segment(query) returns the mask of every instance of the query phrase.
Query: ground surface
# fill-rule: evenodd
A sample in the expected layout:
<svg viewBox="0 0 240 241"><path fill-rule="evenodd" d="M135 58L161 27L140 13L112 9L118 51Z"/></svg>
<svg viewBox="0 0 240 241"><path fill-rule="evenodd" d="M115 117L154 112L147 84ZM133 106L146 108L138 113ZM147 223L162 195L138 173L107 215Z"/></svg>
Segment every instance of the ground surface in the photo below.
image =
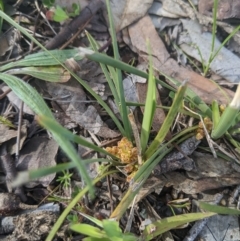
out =
<svg viewBox="0 0 240 241"><path fill-rule="evenodd" d="M233 97L239 80L240 63L239 59L240 37L238 32L223 46L207 68L212 45L213 11L213 1L198 0L190 2L181 0L155 1L129 1L112 1L112 13L114 18L121 60L132 65L148 73L149 53L146 43L147 38L151 47L154 75L162 81L176 89L176 85L165 76L177 79L181 83L188 80L188 87L196 93L209 106L215 99L220 104L227 105ZM69 161L66 155L60 150L59 145L36 123L34 112L25 105L21 111L22 101L1 82L0 114L12 122L13 127L4 120L0 122L0 155L2 179L0 201L0 213L2 220L0 231L2 240L44 240L59 216L72 198L84 186L77 171L73 171L45 176L14 189L11 184L18 172L52 166ZM134 202L132 213L129 208L120 220L120 227L140 236L146 225L165 217L198 211L197 201L219 204L230 207L236 207L238 203L240 160L235 147L224 137L217 141L216 151L223 154L214 158L204 134L201 138L196 139L195 135L179 144L174 144L173 149L156 167L144 184ZM56 9L42 6L42 1L7 1L4 12L26 29L48 49L70 49L89 46L85 29L98 41L101 50L112 56L113 50L109 32L106 7L101 1L75 1L81 4L80 17L76 17L74 21L70 18L59 23ZM24 72L17 72L18 76L31 84L41 95L53 112L55 117L60 124L78 135L104 148L116 146L123 136L109 116L97 102L78 82L62 69L58 70L57 80L53 81L52 75L48 74L41 80ZM90 200L86 197L79 202L56 236L55 240L81 240L82 236L69 232L68 225L72 216L78 217L78 222L89 222L80 215L79 210L100 219L108 218L124 196L129 186L126 169L119 168L122 172L112 175L107 179L103 179L96 187L96 199ZM217 216L206 221L203 230L197 228L198 237L188 233L192 224L163 233L157 240L223 240L240 240L238 219L234 216ZM0 38L0 46L1 66L40 50L23 35L4 21ZM117 107L113 102L112 94L99 64L84 58L70 66L79 77L88 84L112 109ZM217 9L217 27L214 52L238 25L240 20L240 6L237 0L228 1L220 0ZM147 91L146 79L123 72L123 81L126 101L130 102L145 103ZM166 140L185 128L196 125L201 121L180 113ZM157 107L152 123L151 138L153 139L166 118L167 110ZM157 105L170 107L172 103L170 90L159 84L157 94ZM74 145L80 157L84 159L99 158L99 153L92 152L80 145ZM136 126L140 129L144 111L144 106L131 107L135 117ZM87 165L88 174L94 179L99 173L99 163ZM55 1L56 6L65 7L72 12L72 1ZM51 203L41 209L34 207L43 203ZM186 107L191 108L193 112L197 111L186 102ZM115 115L119 118L119 112L115 108ZM237 142L238 134L233 139Z"/></svg>

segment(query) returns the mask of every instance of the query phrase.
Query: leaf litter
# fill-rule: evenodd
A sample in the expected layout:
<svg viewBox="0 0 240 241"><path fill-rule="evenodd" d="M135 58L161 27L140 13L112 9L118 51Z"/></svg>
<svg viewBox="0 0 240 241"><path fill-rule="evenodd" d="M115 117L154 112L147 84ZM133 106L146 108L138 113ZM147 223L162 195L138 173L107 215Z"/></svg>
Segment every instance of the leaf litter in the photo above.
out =
<svg viewBox="0 0 240 241"><path fill-rule="evenodd" d="M238 58L239 38L238 33L231 39L228 46L222 48L220 53L211 64L207 78L201 74L201 61L207 63L212 39L209 27L212 23L211 19L213 6L213 1L192 1L199 12L195 12L189 3L181 0L159 1L127 1L112 1L112 8L116 30L123 30L119 36L119 44L123 60L126 48L132 61L137 56L138 65L148 66L148 52L145 39L149 39L153 58L153 66L157 74L164 74L174 78L181 82L188 79L188 86L200 96L206 103L211 104L215 99L222 104L228 104L234 93L232 89L225 87L233 83L238 83ZM240 183L239 174L239 163L219 158L215 159L211 155L195 151L198 145L207 145L203 142L191 137L180 144L157 165L149 179L145 183L137 196L134 206L134 220L131 231L137 234L141 234L137 227L140 221L149 223L148 218L143 212L147 212L152 220L154 216L163 217L171 216L170 207L170 202L182 198L202 200L213 202L215 193L225 193L226 198L231 199L235 188ZM35 77L30 81L45 98L60 123L75 132L93 140L100 145L120 136L116 127L98 104L73 78L65 83L53 83L50 78L45 78L46 82L39 80ZM56 163L65 162L67 158L58 151L58 145L46 135L44 131L40 130L30 136L26 136L22 139L20 156L13 165L18 170L28 170L57 165ZM88 212L92 215L96 212L101 216L108 218L111 210L123 197L128 185L124 175L115 175L109 180L103 180L96 188L96 200L90 200L85 196L85 205L89 208ZM92 62L83 60L78 62L80 69L77 73L105 102L112 103L112 96L104 76L99 66ZM228 236L235 235L234 240L240 240L235 231L237 220L230 216L217 216L210 218L208 224L209 233L204 228L199 237L203 240L228 240ZM219 35L220 40L233 30L232 20L238 20L240 9L237 1L228 1L220 0L217 11L218 25L223 36ZM0 50L1 61L11 61L30 48L21 43L9 26L5 26L0 39L0 45L5 47ZM107 43L107 53L111 55L111 46L106 42L110 36L107 32L106 10L97 11L103 5L98 1L94 10L97 12L91 20L87 14L86 18L90 21L84 27L97 39L102 46ZM44 240L47 232L28 235L24 226L19 224L32 219L31 211L27 214L14 216L15 228L2 234L13 233L8 238L19 238L25 235L26 240ZM127 92L126 100L144 104L146 98L147 84L125 79ZM24 185L24 195L40 185L44 189L48 189L44 198L48 197L56 185L57 173ZM59 38L58 34L53 40L53 34L47 24L41 24L41 28L37 29L36 37L50 49L55 40ZM19 134L13 129L1 123L1 147L8 146L7 154L11 155L15 152L10 150L12 145L8 142ZM158 108L155 114L152 129L152 134L156 133L165 119L165 110ZM12 192L10 183L13 177L11 170L2 169L6 177L1 188L1 193ZM59 212L54 212L52 218L50 212L37 214L38 218L51 227L57 219ZM30 10L35 9L34 4L27 1L17 6L19 11L29 15L29 19L35 17ZM166 232L170 240L183 240L190 227L186 227L184 234L176 229L172 232ZM171 102L168 96L164 98L164 87L158 86L157 105L161 106ZM86 36L78 34L68 45L76 47L87 45ZM6 96L16 110L20 109L19 99L11 93ZM23 119L32 122L34 114L31 110L23 109ZM220 89L211 79L215 73L225 82ZM67 22L59 24L54 22L50 22L57 33L64 30ZM141 117L145 107L133 109L136 116L137 123L141 123ZM99 165L89 165L89 172L94 176L101 172ZM60 189L58 194L52 194L53 200L59 200L64 205L68 204L60 194ZM127 224L128 210L121 220L122 229ZM156 215L150 214L143 205L146 201ZM174 213L184 213L186 209L173 207ZM2 98L0 104L1 116L6 109ZM27 203L40 204L28 196ZM65 235L59 234L58 240L69 240ZM34 29L34 23L30 21L27 26L30 30ZM12 115L10 119L17 125L19 120ZM85 9L86 1L77 1ZM176 128L183 129L183 125L179 121ZM0 157L2 166L5 160L2 154ZM80 183L77 188L82 188L85 183ZM231 12L224 12L228 5ZM68 38L64 38L60 43L67 42ZM118 146L115 140L111 147ZM67 7L59 1L60 7ZM231 147L224 146L231 153ZM189 57L196 65L190 64ZM219 227L215 230L212 223ZM168 79L164 78L166 82L172 84ZM6 91L6 87L1 87L2 91ZM91 1L89 8L94 7ZM26 198L18 194L22 200ZM82 156L84 152L78 152ZM220 233L220 229L226 232ZM25 44L29 44L25 39ZM18 232L19 228L23 231Z"/></svg>

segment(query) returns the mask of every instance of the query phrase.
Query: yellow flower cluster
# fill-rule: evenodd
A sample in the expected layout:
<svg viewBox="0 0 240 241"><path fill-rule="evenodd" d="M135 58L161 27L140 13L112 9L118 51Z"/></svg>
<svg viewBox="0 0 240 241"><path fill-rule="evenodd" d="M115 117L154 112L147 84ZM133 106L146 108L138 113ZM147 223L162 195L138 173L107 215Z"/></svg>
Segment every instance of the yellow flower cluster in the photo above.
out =
<svg viewBox="0 0 240 241"><path fill-rule="evenodd" d="M203 124L202 122L199 122L196 136L196 139L200 140L204 138L205 136L205 134ZM213 125L213 124L210 118L206 117L203 120L205 126L209 134L211 132Z"/></svg>
<svg viewBox="0 0 240 241"><path fill-rule="evenodd" d="M119 158L121 161L121 163L127 164L124 169L126 172L127 173L131 173L136 170L137 154L137 148L133 146L133 144L125 137L124 137L118 142L117 146L109 147L106 148L106 152L107 151L112 154Z"/></svg>
<svg viewBox="0 0 240 241"><path fill-rule="evenodd" d="M109 147L106 148L106 150L110 153L114 155L120 159L122 163L126 163L127 164L137 161L137 151L136 147L133 147L133 144L125 137L124 137L118 142L117 146Z"/></svg>

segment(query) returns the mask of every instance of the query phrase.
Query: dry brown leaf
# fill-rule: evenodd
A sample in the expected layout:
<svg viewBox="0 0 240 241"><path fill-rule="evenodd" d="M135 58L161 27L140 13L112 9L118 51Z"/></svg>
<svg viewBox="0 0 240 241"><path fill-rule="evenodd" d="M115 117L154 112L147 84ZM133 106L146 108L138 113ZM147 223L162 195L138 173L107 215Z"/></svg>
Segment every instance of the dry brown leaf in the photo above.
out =
<svg viewBox="0 0 240 241"><path fill-rule="evenodd" d="M19 159L16 164L18 172L19 171L35 170L46 167L51 167L56 165L55 158L56 155L58 150L58 145L55 141L55 140L42 136L36 136L31 139L24 147L20 153L20 155ZM40 184L44 186L48 186L55 177L56 173L54 173L47 176L44 176L36 180L30 182L25 185L26 186L30 188L34 187Z"/></svg>
<svg viewBox="0 0 240 241"><path fill-rule="evenodd" d="M22 103L21 99L19 99L17 95L12 91L11 92L7 94L7 96L9 100L13 105L18 107L20 110L21 106L21 102ZM23 112L28 114L30 115L34 115L34 113L25 103L23 107ZM2 88L0 88L4 91L6 91L10 88L7 86L2 86Z"/></svg>
<svg viewBox="0 0 240 241"><path fill-rule="evenodd" d="M239 225L239 219L237 215L233 216L234 215L215 215L211 217L210 217L208 222L201 232L198 236L198 240L207 241L214 241L219 240L223 241L232 240L240 240Z"/></svg>
<svg viewBox="0 0 240 241"><path fill-rule="evenodd" d="M236 171L234 165L234 161L227 161L221 158L214 158L212 155L204 153L197 153L197 152L193 154L193 158L195 163L196 169L192 172L187 172L187 174L190 178L195 179L199 179L205 177L220 177L224 175L229 175L233 174L237 175Z"/></svg>
<svg viewBox="0 0 240 241"><path fill-rule="evenodd" d="M0 144L1 144L11 139L16 137L17 135L17 130L13 130L8 127L5 125L0 123L0 137L1 135Z"/></svg>
<svg viewBox="0 0 240 241"><path fill-rule="evenodd" d="M46 83L47 89L50 94L65 113L65 115L69 117L72 121L80 125L89 131L99 136L106 138L114 138L119 136L119 133L108 128L106 124L102 120L96 109L93 105L86 105L86 95L79 83L71 79L68 83L64 84Z"/></svg>
<svg viewBox="0 0 240 241"><path fill-rule="evenodd" d="M6 142L8 142L7 144L8 148L8 152L11 154L15 154L16 150L16 144L17 130L13 130L3 124L0 124L0 135L1 139L0 140L0 144L2 144ZM27 136L27 125L25 124L24 123L21 127L21 131L20 146L19 144L20 149L21 149L25 140Z"/></svg>
<svg viewBox="0 0 240 241"><path fill-rule="evenodd" d="M150 176L146 181L136 197L135 204L141 200L149 194L153 192L155 192L159 194L164 186L168 186L166 187L172 186L176 186L176 187L181 183L188 179L182 174L177 172L170 172L172 173L167 173L158 177Z"/></svg>
<svg viewBox="0 0 240 241"><path fill-rule="evenodd" d="M112 0L111 3L112 13L115 25L115 30L119 31L137 20L145 15L148 10L151 6L153 2L153 0L133 0L135 1L127 0L122 1Z"/></svg>
<svg viewBox="0 0 240 241"><path fill-rule="evenodd" d="M131 39L132 44L137 51L141 58L148 62L148 53L146 44L146 40L149 39L152 51L153 59L153 64L155 69L171 77L176 79L181 82L185 80L189 80L188 84L190 88L194 91L201 97L203 101L210 104L214 99L219 101L220 103L227 104L228 100L222 93L219 89L216 84L196 73L178 65L176 61L170 57L152 22L149 16L145 16L136 23L129 27L129 35ZM233 97L234 93L231 91L224 88L223 89L227 93L229 97Z"/></svg>
<svg viewBox="0 0 240 241"><path fill-rule="evenodd" d="M188 179L181 183L179 185L177 189L180 191L183 191L184 193L191 194L195 194L208 190L216 189L230 186L239 185L240 183L239 173L234 173L236 174L229 175L225 175L221 177L205 178L198 180L195 181Z"/></svg>

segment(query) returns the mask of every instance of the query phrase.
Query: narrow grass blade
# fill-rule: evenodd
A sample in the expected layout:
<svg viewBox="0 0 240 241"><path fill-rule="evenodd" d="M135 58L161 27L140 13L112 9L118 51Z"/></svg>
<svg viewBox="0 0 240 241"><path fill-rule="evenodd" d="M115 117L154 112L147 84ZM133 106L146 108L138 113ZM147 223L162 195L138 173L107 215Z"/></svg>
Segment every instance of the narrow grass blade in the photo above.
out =
<svg viewBox="0 0 240 241"><path fill-rule="evenodd" d="M111 240L122 241L127 239L123 239L123 234L118 222L112 220L108 220L106 219L101 222L103 222L103 226L104 230L106 233L108 238Z"/></svg>
<svg viewBox="0 0 240 241"><path fill-rule="evenodd" d="M0 73L0 79L4 81L20 99L27 105L36 113L40 115L45 115L49 118L54 119L54 117L51 111L43 99L36 90L27 83L23 81L19 78L11 75Z"/></svg>
<svg viewBox="0 0 240 241"><path fill-rule="evenodd" d="M81 177L83 178L86 183L90 188L90 193L93 198L94 194L94 190L91 179L90 178L87 173L85 166L79 156L77 152L70 141L65 137L64 132L65 134L65 129L55 121L51 119L48 120L50 120L49 122L42 120L45 119L40 116L39 118L38 116L38 122L46 129L51 132L52 135L55 140L59 145L72 162L75 164ZM47 119L46 117L45 120Z"/></svg>
<svg viewBox="0 0 240 241"><path fill-rule="evenodd" d="M240 105L240 86L239 84L236 92L232 101L229 105L224 111L221 117L220 118L218 125L213 129L211 136L213 139L217 139L219 138L226 133L231 126L235 123L235 119L236 119L239 113Z"/></svg>
<svg viewBox="0 0 240 241"><path fill-rule="evenodd" d="M0 114L0 123L6 126L16 129L16 126L9 120L4 116L1 116Z"/></svg>
<svg viewBox="0 0 240 241"><path fill-rule="evenodd" d="M0 10L3 11L4 11L4 4L3 0L0 0ZM3 20L4 19L0 18L0 35L2 32L2 28Z"/></svg>
<svg viewBox="0 0 240 241"><path fill-rule="evenodd" d="M102 148L95 145L90 142L87 141L79 136L75 135L71 132L63 127L58 123L54 120L51 119L46 116L42 115L39 115L36 119L43 127L50 131L53 131L54 133L61 132L61 134L65 140L71 141L77 143L81 145L89 148L95 151L111 157L114 159L116 159L116 157L108 152Z"/></svg>
<svg viewBox="0 0 240 241"><path fill-rule="evenodd" d="M182 104L182 103L187 86L186 83L183 83L183 85L179 87L178 91L177 92L173 101L173 103L161 127L157 135L149 147L144 155L144 159L146 160L152 156L159 146L162 143L170 129L177 114Z"/></svg>
<svg viewBox="0 0 240 241"><path fill-rule="evenodd" d="M51 167L43 168L36 170L31 170L19 172L17 176L13 182L12 181L12 186L13 188L24 184L29 182L32 180L48 175L70 169L76 167L75 163L71 162L67 163L61 164Z"/></svg>
<svg viewBox="0 0 240 241"><path fill-rule="evenodd" d="M220 119L220 114L218 102L214 100L212 104L212 114L213 128L217 127L218 124Z"/></svg>
<svg viewBox="0 0 240 241"><path fill-rule="evenodd" d="M61 64L59 63L64 63L67 59L72 58L74 58L77 62L77 60L81 60L83 58L80 56L76 55L77 51L77 49L69 49L65 50L53 50L46 52L41 52L27 55L27 56L20 60L13 62L7 64L0 67L1 72L11 68L23 66L29 67L32 66L53 66Z"/></svg>
<svg viewBox="0 0 240 241"><path fill-rule="evenodd" d="M109 72L108 72L112 81L112 86L110 86L112 92L112 89L114 94L115 92L116 98L114 97L117 107L118 105L119 111L120 113L120 104L121 104L120 100L120 96L119 93L120 95L119 85L117 83L118 80L117 75L116 69L110 66L107 66L107 68Z"/></svg>
<svg viewBox="0 0 240 241"><path fill-rule="evenodd" d="M240 210L226 207L221 206L207 203L201 202L199 202L199 204L200 208L201 208L207 211L216 213L220 214L231 215L240 215Z"/></svg>
<svg viewBox="0 0 240 241"><path fill-rule="evenodd" d="M230 143L235 147L235 150L238 155L240 152L240 143L231 136L233 135L230 135L228 131L227 131L224 136L229 142ZM239 163L238 157L235 158L237 159L233 160L238 163Z"/></svg>
<svg viewBox="0 0 240 241"><path fill-rule="evenodd" d="M61 226L65 220L67 216L74 207L85 194L89 191L89 187L87 186L82 190L74 197L70 203L62 213L60 217L59 217L57 221L54 225L45 241L49 241L53 240L54 237L58 230ZM103 178L107 176L117 172L118 171L111 171L107 172L102 175L94 180L93 179L93 184L95 184L101 180Z"/></svg>
<svg viewBox="0 0 240 241"><path fill-rule="evenodd" d="M67 82L70 78L71 76L69 72L65 70L65 68L58 66L46 67L42 66L34 67L36 66L32 67L28 67L12 69L11 69L4 73L6 73L14 75L21 74L26 74L36 78L51 82Z"/></svg>
<svg viewBox="0 0 240 241"><path fill-rule="evenodd" d="M78 49L78 53L79 57L85 57L93 61L114 67L114 68L118 68L124 71L138 75L144 78L148 78L148 74L138 69L119 60L117 60L113 58L102 53L98 53L93 51L86 48L79 47Z"/></svg>
<svg viewBox="0 0 240 241"><path fill-rule="evenodd" d="M105 76L109 86L112 94L114 98L116 104L120 103L119 96L118 96L116 88L113 82L113 79L115 78L111 78L110 73L114 73L114 68L113 68L109 66L108 67L104 64L103 63L99 63L103 72ZM92 36L87 32L86 33L91 46L95 52L97 52L99 47L99 46ZM110 74L108 71L109 68Z"/></svg>
<svg viewBox="0 0 240 241"><path fill-rule="evenodd" d="M141 150L143 155L145 151L148 143L148 142L153 119L156 107L156 84L155 79L153 75L153 68L152 57L153 56L149 55L149 71L148 86L146 100L144 111L142 126L141 131ZM150 47L148 42L149 54L150 52Z"/></svg>
<svg viewBox="0 0 240 241"><path fill-rule="evenodd" d="M102 221L96 218L85 213L78 211L80 212L78 213L84 217L98 226L102 228L103 228L103 224Z"/></svg>
<svg viewBox="0 0 240 241"><path fill-rule="evenodd" d="M91 237L92 238L96 238L100 240L104 239L102 238L107 238L106 232L100 229L101 228L94 227L91 225L90 224L78 223L79 224L74 224L70 226L70 229L75 232L83 234Z"/></svg>
<svg viewBox="0 0 240 241"><path fill-rule="evenodd" d="M59 164L55 166L51 167L42 168L35 170L31 170L19 172L15 180L13 181L12 186L15 187L26 183L38 178L55 173L62 172L62 171L71 169L76 167L75 163L71 162L69 162L67 163ZM111 160L107 159L84 159L82 161L84 165L95 162L112 162Z"/></svg>
<svg viewBox="0 0 240 241"><path fill-rule="evenodd" d="M227 44L232 37L237 33L238 33L240 29L240 25L236 27L227 37L221 44L215 53L213 54L212 59L213 60L218 54L223 47L223 46Z"/></svg>
<svg viewBox="0 0 240 241"><path fill-rule="evenodd" d="M126 104L124 92L121 69L117 68L116 69L116 78L115 82L117 86L119 99L120 99L119 109L121 116L124 128L126 132L126 136L130 141L131 139L131 135L132 131L131 130L131 126L129 122L128 117L129 112L128 108ZM110 28L110 34L112 39L112 43L113 47L114 57L116 60L120 60L120 56L119 54L116 36L117 36L116 33L114 25L112 13L109 0L106 0L106 4L108 13Z"/></svg>
<svg viewBox="0 0 240 241"><path fill-rule="evenodd" d="M217 126L213 130L211 136L213 139L217 139L224 135L231 126L238 113L239 110L229 105L223 113Z"/></svg>
<svg viewBox="0 0 240 241"><path fill-rule="evenodd" d="M207 212L205 213L192 213L179 215L167 218L162 219L151 224L147 226L143 232L142 236L143 240L147 240L145 241L151 240L157 236L170 230L187 223L192 222L206 218L210 217L217 214L211 212Z"/></svg>

